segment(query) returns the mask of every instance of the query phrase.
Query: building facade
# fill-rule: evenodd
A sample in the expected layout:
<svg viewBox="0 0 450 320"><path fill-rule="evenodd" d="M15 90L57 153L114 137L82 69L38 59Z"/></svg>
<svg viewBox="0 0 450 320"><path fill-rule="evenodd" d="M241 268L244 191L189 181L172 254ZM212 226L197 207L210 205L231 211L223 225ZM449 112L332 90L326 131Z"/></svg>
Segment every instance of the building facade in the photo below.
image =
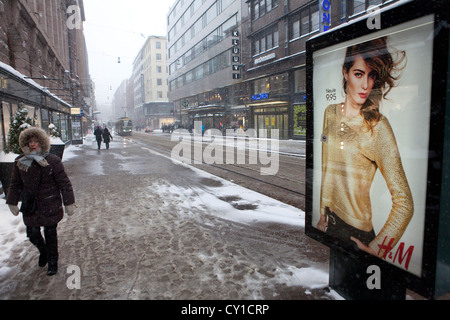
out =
<svg viewBox="0 0 450 320"><path fill-rule="evenodd" d="M2 124L2 144L6 143L8 139L9 120L20 104L24 105L34 117L34 125L47 129L49 123L54 123L60 130L64 141L81 139L82 123L88 121L94 99L91 80L89 74L87 53L83 30L84 10L82 0L49 1L45 0L1 0L0 5L0 62L5 65L2 69L2 80L4 84L0 90L0 95L3 119ZM18 87L29 88L42 98L36 99L22 94ZM73 127L71 114L74 109L77 110Z"/></svg>
<svg viewBox="0 0 450 320"><path fill-rule="evenodd" d="M166 37L156 36L149 36L134 61L132 75L129 81L132 81L134 94L134 112L128 116L133 118L135 125L143 127L150 125L153 123L148 117L145 106L152 103L168 102L168 75L167 52L167 41ZM169 113L172 109L170 107Z"/></svg>
<svg viewBox="0 0 450 320"><path fill-rule="evenodd" d="M198 0L194 1L179 0L168 15L169 79L169 99L175 103L176 116L183 123L191 124L195 120L201 120L206 128L220 128L255 129L264 136L271 137L272 129L276 129L280 139L305 139L306 128L306 40L320 33L320 26L326 24L326 28L333 27L367 13L370 6L382 6L395 2L396 0L262 0L210 1Z"/></svg>
<svg viewBox="0 0 450 320"><path fill-rule="evenodd" d="M192 126L195 120L202 121L206 128L214 128L223 129L228 120L229 116L228 111L233 102L229 89L231 85L240 81L240 70L241 61L240 42L241 0L178 0L174 5L168 16L169 85L169 100L174 103L175 115L181 126Z"/></svg>
<svg viewBox="0 0 450 320"><path fill-rule="evenodd" d="M383 6L396 1L390 0L279 0L246 0L243 10L242 27L246 54L242 56L245 65L244 80L242 84L244 94L236 104L244 101L249 113L250 125L254 129L266 131L266 135L270 137L271 129L278 129L280 139L305 139L306 129L306 44L307 40L330 28L337 26L367 13L371 6ZM241 91L240 87L234 89Z"/></svg>
<svg viewBox="0 0 450 320"><path fill-rule="evenodd" d="M112 119L118 119L122 117L129 117L131 114L128 109L127 106L127 90L129 86L128 85L129 80L125 78L121 83L115 92L114 95L112 103Z"/></svg>

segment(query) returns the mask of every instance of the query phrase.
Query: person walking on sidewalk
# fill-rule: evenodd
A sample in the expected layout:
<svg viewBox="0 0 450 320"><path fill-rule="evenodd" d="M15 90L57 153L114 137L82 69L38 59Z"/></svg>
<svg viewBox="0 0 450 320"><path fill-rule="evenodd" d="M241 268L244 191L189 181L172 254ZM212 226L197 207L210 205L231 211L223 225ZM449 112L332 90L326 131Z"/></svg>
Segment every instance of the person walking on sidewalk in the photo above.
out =
<svg viewBox="0 0 450 320"><path fill-rule="evenodd" d="M58 252L57 225L62 219L64 214L63 205L65 206L65 211L69 216L73 215L75 199L72 184L59 157L48 152L50 148L50 139L46 132L39 128L33 127L23 130L19 137L19 144L24 154L16 158L10 185L6 200L10 210L16 217L22 211L27 236L32 244L36 246L40 253L38 266L43 267L48 263L48 275L56 275L58 268ZM41 233L41 227L44 227L44 239ZM19 210L18 201L23 201Z"/></svg>
<svg viewBox="0 0 450 320"><path fill-rule="evenodd" d="M103 140L106 146L106 149L109 149L109 144L112 139L113 141L113 138L108 129L107 128L106 126L103 131Z"/></svg>
<svg viewBox="0 0 450 320"><path fill-rule="evenodd" d="M96 137L96 138L98 149L99 151L101 148L102 139L103 135L103 131L100 126L97 126L97 127L94 132L94 134Z"/></svg>

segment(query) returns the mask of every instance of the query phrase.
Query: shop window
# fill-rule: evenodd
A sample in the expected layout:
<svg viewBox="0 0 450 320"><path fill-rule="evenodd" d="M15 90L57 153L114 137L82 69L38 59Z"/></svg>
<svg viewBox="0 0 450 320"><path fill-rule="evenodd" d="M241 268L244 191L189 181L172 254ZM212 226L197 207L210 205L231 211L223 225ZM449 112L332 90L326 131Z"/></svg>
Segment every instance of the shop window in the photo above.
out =
<svg viewBox="0 0 450 320"><path fill-rule="evenodd" d="M49 119L49 111L45 109L41 109L41 128L45 129L43 130L48 130L48 125L50 124Z"/></svg>
<svg viewBox="0 0 450 320"><path fill-rule="evenodd" d="M35 119L34 120L35 111L35 107L30 105L25 105L25 109L28 110L28 114L27 116L31 118L31 122L33 126L36 126Z"/></svg>
<svg viewBox="0 0 450 320"><path fill-rule="evenodd" d="M272 76L270 79L270 84L271 82L270 89L272 90L269 90L271 94L275 94L280 95L285 94L289 92L288 77L286 74L279 74L281 75Z"/></svg>
<svg viewBox="0 0 450 320"><path fill-rule="evenodd" d="M64 114L62 114L60 115L59 128L61 135L61 139L64 143L65 142L69 140L68 121L68 115Z"/></svg>
<svg viewBox="0 0 450 320"><path fill-rule="evenodd" d="M18 110L18 104L14 104L14 102L11 106L11 117L14 117L15 112Z"/></svg>
<svg viewBox="0 0 450 320"><path fill-rule="evenodd" d="M41 109L37 107L34 111L33 122L36 127L42 128L41 114L40 110Z"/></svg>
<svg viewBox="0 0 450 320"><path fill-rule="evenodd" d="M253 94L268 93L270 90L270 83L269 78L261 78L263 79L258 79L253 82Z"/></svg>
<svg viewBox="0 0 450 320"><path fill-rule="evenodd" d="M60 113L56 112L52 112L51 115L51 123L52 123L58 127L59 127L60 117ZM49 128L44 128L47 129Z"/></svg>
<svg viewBox="0 0 450 320"><path fill-rule="evenodd" d="M296 70L294 74L295 78L295 92L297 93L306 91L306 74L305 69L299 69L301 70Z"/></svg>
<svg viewBox="0 0 450 320"><path fill-rule="evenodd" d="M6 102L2 102L2 109L4 122L3 120L4 129L3 133L4 132L5 137L4 142L2 139L2 142L8 143L9 139L9 131L10 127L11 111L11 107L10 103ZM2 148L0 151L3 151L4 147L2 144Z"/></svg>

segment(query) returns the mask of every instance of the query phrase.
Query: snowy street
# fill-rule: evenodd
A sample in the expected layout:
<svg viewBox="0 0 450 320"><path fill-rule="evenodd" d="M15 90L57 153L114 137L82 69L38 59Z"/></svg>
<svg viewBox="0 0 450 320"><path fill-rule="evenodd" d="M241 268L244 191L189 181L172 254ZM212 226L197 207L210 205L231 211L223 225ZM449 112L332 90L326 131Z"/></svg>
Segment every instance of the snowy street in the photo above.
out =
<svg viewBox="0 0 450 320"><path fill-rule="evenodd" d="M2 197L0 204L0 299L173 299L182 300L269 299L340 299L339 295L328 288L328 249L304 235L304 212L298 209L188 166L173 162L168 158L116 135L108 151L103 147L99 152L94 141L78 146L71 146L65 150L63 161L74 188L78 207L74 216L63 218L58 227L60 257L58 275L51 277L46 276L46 268L41 269L37 266L38 252L27 239L21 217L14 217L9 211ZM79 289L70 287L73 266L80 271Z"/></svg>

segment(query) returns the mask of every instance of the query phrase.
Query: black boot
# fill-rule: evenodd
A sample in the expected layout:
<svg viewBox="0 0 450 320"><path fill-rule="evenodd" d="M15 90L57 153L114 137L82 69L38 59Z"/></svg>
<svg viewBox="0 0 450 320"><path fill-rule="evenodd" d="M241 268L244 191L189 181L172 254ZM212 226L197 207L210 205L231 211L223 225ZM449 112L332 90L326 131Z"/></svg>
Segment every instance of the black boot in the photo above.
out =
<svg viewBox="0 0 450 320"><path fill-rule="evenodd" d="M48 268L47 275L51 276L56 274L58 270L57 258L50 258L48 261Z"/></svg>
<svg viewBox="0 0 450 320"><path fill-rule="evenodd" d="M39 264L38 262L39 267L44 267L47 263L47 247L45 242L42 236L40 231L40 227L28 227L28 225L26 231L31 243L33 243L38 249L40 253L39 260Z"/></svg>
<svg viewBox="0 0 450 320"><path fill-rule="evenodd" d="M43 245L39 246L38 247L40 253L39 260L39 264L38 262L39 267L44 267L47 263L47 250L44 242Z"/></svg>
<svg viewBox="0 0 450 320"><path fill-rule="evenodd" d="M48 261L48 268L47 275L51 276L56 274L58 269L58 250L57 233L56 224L55 226L51 226L47 227L44 228L44 232L46 244Z"/></svg>

